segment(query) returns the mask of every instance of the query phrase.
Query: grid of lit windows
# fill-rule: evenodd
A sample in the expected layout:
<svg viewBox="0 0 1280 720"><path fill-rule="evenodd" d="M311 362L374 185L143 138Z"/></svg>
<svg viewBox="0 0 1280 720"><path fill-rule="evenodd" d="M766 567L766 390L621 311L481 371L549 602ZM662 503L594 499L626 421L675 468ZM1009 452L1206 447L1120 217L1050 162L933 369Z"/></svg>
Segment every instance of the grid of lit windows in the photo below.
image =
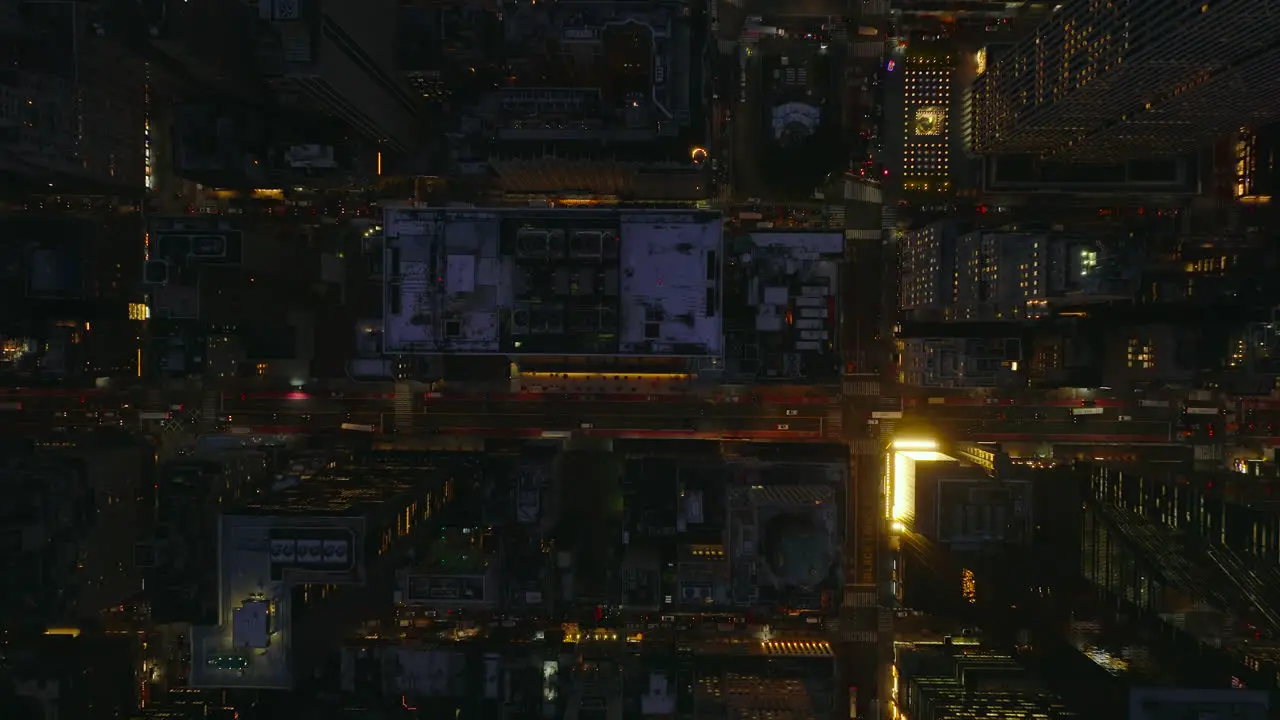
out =
<svg viewBox="0 0 1280 720"><path fill-rule="evenodd" d="M913 57L907 59L904 75L904 154L902 163L904 189L922 191L944 191L949 189L949 156L951 85L952 68L950 56L936 57Z"/></svg>
<svg viewBox="0 0 1280 720"><path fill-rule="evenodd" d="M1268 3L1251 0L1218 0L1186 3L1163 0L1065 0L1025 39L996 58L983 58L983 71L974 82L968 121L973 151L984 153L1036 153L1086 161L1165 154L1193 150L1204 142L1245 126L1258 127L1280 118L1280 55L1273 43L1280 30L1280 17Z"/></svg>
<svg viewBox="0 0 1280 720"><path fill-rule="evenodd" d="M954 281L955 306L951 311L952 320L979 320L982 293L983 253L981 232L970 232L960 237L957 242Z"/></svg>
<svg viewBox="0 0 1280 720"><path fill-rule="evenodd" d="M1043 312L1046 295L1047 254L1042 247L1043 237L1002 232L974 231L959 238L957 242L954 281L955 305L950 312L951 318L963 320L1009 320L1035 316Z"/></svg>
<svg viewBox="0 0 1280 720"><path fill-rule="evenodd" d="M1259 157L1258 136L1247 129L1242 129L1236 134L1233 146L1233 152L1235 160L1235 182L1232 195L1241 203L1270 203L1271 197L1257 193L1256 183L1259 170Z"/></svg>
<svg viewBox="0 0 1280 720"><path fill-rule="evenodd" d="M943 301L941 294L941 230L932 225L905 232L901 250L901 307L906 310L927 307Z"/></svg>
<svg viewBox="0 0 1280 720"><path fill-rule="evenodd" d="M1155 367L1156 354L1154 344L1146 338L1129 338L1126 356L1127 366L1131 369L1151 369Z"/></svg>

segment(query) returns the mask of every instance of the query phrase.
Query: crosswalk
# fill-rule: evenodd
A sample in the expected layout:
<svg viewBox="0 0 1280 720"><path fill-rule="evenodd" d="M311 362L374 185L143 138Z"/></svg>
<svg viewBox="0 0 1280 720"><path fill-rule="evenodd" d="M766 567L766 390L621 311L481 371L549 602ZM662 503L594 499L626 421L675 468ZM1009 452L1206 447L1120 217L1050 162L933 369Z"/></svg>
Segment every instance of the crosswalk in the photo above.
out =
<svg viewBox="0 0 1280 720"><path fill-rule="evenodd" d="M205 387L202 392L201 401L201 406L198 417L198 423L200 431L206 433L215 432L220 412L222 400L220 391L215 387Z"/></svg>
<svg viewBox="0 0 1280 720"><path fill-rule="evenodd" d="M868 608L877 606L877 599L874 591L866 590L846 589L844 596L843 608Z"/></svg>
<svg viewBox="0 0 1280 720"><path fill-rule="evenodd" d="M888 15L890 10L890 4L888 0L864 0L861 11L861 15L865 18L880 17Z"/></svg>
<svg viewBox="0 0 1280 720"><path fill-rule="evenodd" d="M853 623L841 618L831 618L826 621L826 630L829 636L833 641L843 643L875 643L879 641L879 633L871 630L859 629Z"/></svg>
<svg viewBox="0 0 1280 720"><path fill-rule="evenodd" d="M895 435L898 422L896 419L880 419L878 425L878 433L881 438L891 438Z"/></svg>
<svg viewBox="0 0 1280 720"><path fill-rule="evenodd" d="M826 416L823 427L825 436L829 439L836 440L841 440L844 438L843 423L843 408L838 406L827 409Z"/></svg>
<svg viewBox="0 0 1280 720"><path fill-rule="evenodd" d="M846 207L842 204L830 205L826 208L827 225L830 229L844 230L846 226Z"/></svg>
<svg viewBox="0 0 1280 720"><path fill-rule="evenodd" d="M884 42L880 40L872 40L864 38L859 38L853 45L853 56L861 58L881 58L884 54Z"/></svg>
<svg viewBox="0 0 1280 720"><path fill-rule="evenodd" d="M840 616L826 619L824 627L833 641L847 643L876 643L893 637L894 627L894 614L891 608L880 606L876 591L868 586L850 586L845 589Z"/></svg>
<svg viewBox="0 0 1280 720"><path fill-rule="evenodd" d="M398 432L405 432L411 429L413 424L413 404L414 392L409 383L397 383L395 389L395 399L394 404L396 428Z"/></svg>
<svg viewBox="0 0 1280 720"><path fill-rule="evenodd" d="M881 227L885 230L891 230L896 229L898 218L897 207L890 205L886 205L881 208Z"/></svg>
<svg viewBox="0 0 1280 720"><path fill-rule="evenodd" d="M846 379L843 382L842 392L845 397L878 397L880 394L880 384L878 380Z"/></svg>
<svg viewBox="0 0 1280 720"><path fill-rule="evenodd" d="M788 85L804 87L808 85L808 73L806 68L789 67L782 72L780 78L782 82Z"/></svg>

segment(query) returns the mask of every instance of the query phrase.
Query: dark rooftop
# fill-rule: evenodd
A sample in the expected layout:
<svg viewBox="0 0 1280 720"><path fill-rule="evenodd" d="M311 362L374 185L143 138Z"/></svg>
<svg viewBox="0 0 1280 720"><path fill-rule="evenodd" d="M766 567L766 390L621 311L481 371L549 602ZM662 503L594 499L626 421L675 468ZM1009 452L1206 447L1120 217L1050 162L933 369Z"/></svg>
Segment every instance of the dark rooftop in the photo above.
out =
<svg viewBox="0 0 1280 720"><path fill-rule="evenodd" d="M412 453L399 460L390 455L379 456L379 462L355 463L331 468L317 474L299 477L297 483L266 494L243 505L233 511L245 514L295 515L363 515L386 512L398 506L393 500L420 497L428 490L442 486L469 464L478 464L478 456L466 453Z"/></svg>

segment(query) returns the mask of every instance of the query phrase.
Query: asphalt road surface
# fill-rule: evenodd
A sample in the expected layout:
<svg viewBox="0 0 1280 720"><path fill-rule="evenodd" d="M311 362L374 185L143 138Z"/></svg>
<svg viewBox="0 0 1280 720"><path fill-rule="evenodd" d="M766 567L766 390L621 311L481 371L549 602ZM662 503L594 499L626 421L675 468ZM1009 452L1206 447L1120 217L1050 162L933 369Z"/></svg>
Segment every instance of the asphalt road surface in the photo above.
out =
<svg viewBox="0 0 1280 720"><path fill-rule="evenodd" d="M640 401L602 399L581 401L560 399L554 396L524 400L428 398L417 405L416 410L430 414L514 415L565 416L626 415L667 418L674 417L824 417L828 406L815 404L782 405L777 403L727 402L702 402L694 400ZM394 402L389 399L301 399L248 397L244 400L227 398L223 402L222 413L229 415L244 413L374 413L394 411Z"/></svg>
<svg viewBox="0 0 1280 720"><path fill-rule="evenodd" d="M960 406L926 405L909 409L905 417L924 422L937 428L942 434L956 438L999 439L1004 436L1085 437L1111 437L1117 440L1141 438L1145 441L1168 441L1175 433L1166 411L1156 412L1146 409L1132 411L1122 408L1089 408L1094 414L1073 414L1083 408L1012 406Z"/></svg>
<svg viewBox="0 0 1280 720"><path fill-rule="evenodd" d="M294 393L224 394L217 422L224 427L265 429L282 428L281 432L322 432L341 429L343 425L366 426L377 431L494 431L514 434L553 431L667 431L688 434L776 433L784 437L822 434L830 403L724 402L632 398L628 399L571 400L553 396L535 396L527 399L425 398L416 403L410 418L411 428L397 428L395 401L385 395L332 397ZM29 431L93 427L137 427L136 409L121 410L91 409L91 405L81 405L77 397L0 410L0 424L12 429Z"/></svg>
<svg viewBox="0 0 1280 720"><path fill-rule="evenodd" d="M762 84L760 57L753 54L745 58L745 68L739 58L734 58L732 64L735 79L731 93L731 102L733 119L729 124L729 145L732 158L730 166L733 171L734 194L735 198L765 197L769 195L769 187L761 171L761 148L768 142L763 125Z"/></svg>
<svg viewBox="0 0 1280 720"><path fill-rule="evenodd" d="M483 412L473 409L433 409L412 414L412 427L417 430L484 429L591 430L646 430L733 431L788 430L800 432L820 432L824 421L822 417L762 413L688 415L669 408L666 413L648 412L626 412L605 408L555 408L541 412L528 409L521 411ZM363 412L312 412L305 409L276 409L272 410L245 410L228 413L228 425L253 427L274 426L327 428L338 427L345 423L383 428L395 423L394 413Z"/></svg>

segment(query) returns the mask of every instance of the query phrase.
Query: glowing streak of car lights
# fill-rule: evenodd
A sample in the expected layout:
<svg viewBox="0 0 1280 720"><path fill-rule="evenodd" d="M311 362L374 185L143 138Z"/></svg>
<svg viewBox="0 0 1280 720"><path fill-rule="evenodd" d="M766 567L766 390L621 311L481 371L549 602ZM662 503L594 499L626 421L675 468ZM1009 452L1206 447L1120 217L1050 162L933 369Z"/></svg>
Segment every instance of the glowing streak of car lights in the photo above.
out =
<svg viewBox="0 0 1280 720"><path fill-rule="evenodd" d="M971 438L976 441L1007 442L1025 441L1030 442L1083 442L1124 444L1125 443L1166 443L1170 441L1167 435L1095 434L1035 434L1013 433L977 433Z"/></svg>
<svg viewBox="0 0 1280 720"><path fill-rule="evenodd" d="M815 431L737 431L730 433L671 430L593 430L561 430L566 436L579 436L624 439L686 439L751 442L756 441L821 442L826 440L823 433ZM468 436L506 438L523 438L546 439L546 431L538 429L510 428L455 427L434 429L434 434L442 436ZM314 427L291 425L259 425L239 428L239 434L252 435L311 435L340 432L339 426Z"/></svg>

